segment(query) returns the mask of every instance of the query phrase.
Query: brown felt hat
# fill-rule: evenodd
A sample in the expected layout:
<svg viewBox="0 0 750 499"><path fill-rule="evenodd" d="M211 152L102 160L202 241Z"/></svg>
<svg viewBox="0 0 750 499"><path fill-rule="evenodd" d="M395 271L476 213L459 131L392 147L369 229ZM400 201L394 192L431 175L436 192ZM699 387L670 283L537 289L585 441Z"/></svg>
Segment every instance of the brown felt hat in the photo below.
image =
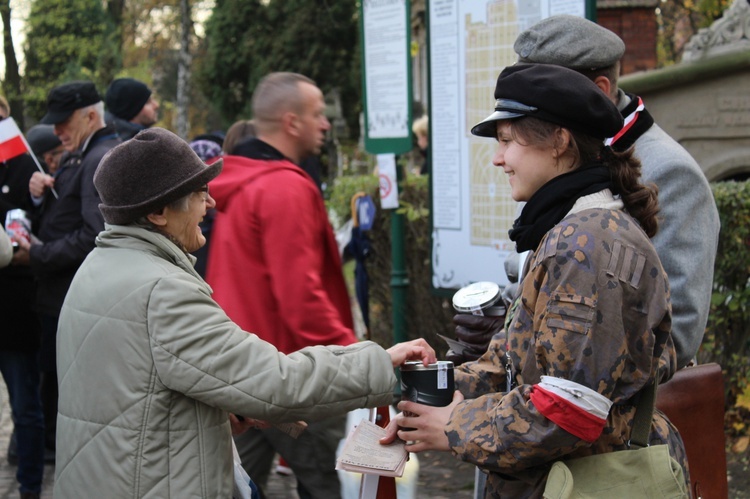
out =
<svg viewBox="0 0 750 499"><path fill-rule="evenodd" d="M202 161L186 142L173 133L161 128L152 128L140 132L134 138L115 147L103 157L94 175L94 182L102 201L99 207L107 223L121 225L130 223L160 209L207 184L221 172L223 163L221 158L209 166Z"/></svg>

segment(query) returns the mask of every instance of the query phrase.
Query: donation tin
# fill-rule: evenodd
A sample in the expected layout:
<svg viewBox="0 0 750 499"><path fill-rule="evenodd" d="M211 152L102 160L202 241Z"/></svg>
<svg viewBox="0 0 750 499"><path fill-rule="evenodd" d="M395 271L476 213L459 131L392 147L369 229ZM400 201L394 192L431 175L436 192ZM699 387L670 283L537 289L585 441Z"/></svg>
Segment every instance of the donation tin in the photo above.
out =
<svg viewBox="0 0 750 499"><path fill-rule="evenodd" d="M480 281L468 285L459 289L454 295L452 300L454 309L460 313L467 313L475 315L500 316L505 315L505 308L501 299L501 289L499 285L493 282L485 281Z"/></svg>
<svg viewBox="0 0 750 499"><path fill-rule="evenodd" d="M450 361L439 361L425 367L421 361L410 361L401 366L401 385L402 399L432 406L440 407L449 405L452 401L455 389L454 380L454 364Z"/></svg>

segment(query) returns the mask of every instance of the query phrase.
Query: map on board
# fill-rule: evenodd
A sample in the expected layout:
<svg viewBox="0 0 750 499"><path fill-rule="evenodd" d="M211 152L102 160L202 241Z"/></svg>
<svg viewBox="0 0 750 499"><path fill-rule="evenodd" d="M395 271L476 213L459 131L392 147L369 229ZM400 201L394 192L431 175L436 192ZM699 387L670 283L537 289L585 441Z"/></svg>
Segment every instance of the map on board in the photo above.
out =
<svg viewBox="0 0 750 499"><path fill-rule="evenodd" d="M586 0L432 0L428 2L430 57L430 109L433 203L432 207L433 287L454 289L479 280L491 280L502 285L507 283L502 261L514 247L507 235L517 215L519 205L511 199L508 181L502 170L491 163L497 145L493 139L471 136L470 129L494 110L494 89L499 71L517 61L513 45L518 34L529 26L550 15L564 13L584 16Z"/></svg>

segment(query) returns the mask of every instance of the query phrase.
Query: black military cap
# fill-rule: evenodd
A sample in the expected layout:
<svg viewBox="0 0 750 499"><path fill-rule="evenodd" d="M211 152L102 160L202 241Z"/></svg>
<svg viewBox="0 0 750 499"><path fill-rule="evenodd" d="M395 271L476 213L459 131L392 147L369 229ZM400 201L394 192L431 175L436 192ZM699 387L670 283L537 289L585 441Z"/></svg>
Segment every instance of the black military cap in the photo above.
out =
<svg viewBox="0 0 750 499"><path fill-rule="evenodd" d="M577 72L560 66L541 64L517 64L506 68L499 74L494 95L496 99L495 110L492 114L471 129L473 135L488 137L496 137L496 121L530 116L602 139L613 136L623 127L623 118L615 105L591 80Z"/></svg>
<svg viewBox="0 0 750 499"><path fill-rule="evenodd" d="M549 17L533 25L519 34L514 44L514 49L519 57L519 62L531 63L554 64L577 70L590 70L612 66L622 58L626 48L622 39L613 32L591 21L581 17L563 14Z"/></svg>
<svg viewBox="0 0 750 499"><path fill-rule="evenodd" d="M92 82L86 81L75 81L55 87L49 92L47 100L47 114L39 121L43 124L58 124L67 120L74 111L100 102L101 98Z"/></svg>

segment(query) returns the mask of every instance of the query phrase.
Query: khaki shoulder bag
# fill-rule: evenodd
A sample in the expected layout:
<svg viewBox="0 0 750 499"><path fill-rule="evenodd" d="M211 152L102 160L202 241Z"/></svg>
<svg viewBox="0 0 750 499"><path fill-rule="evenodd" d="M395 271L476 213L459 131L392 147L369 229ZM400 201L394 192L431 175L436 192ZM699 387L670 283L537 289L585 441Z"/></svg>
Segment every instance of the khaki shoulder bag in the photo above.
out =
<svg viewBox="0 0 750 499"><path fill-rule="evenodd" d="M676 498L688 497L686 482L682 468L678 462L670 456L667 445L648 446L648 442L653 414L657 381L644 389L638 403L628 450L614 452L555 462L550 470L543 496L546 499L557 499L580 498L580 499L634 497L647 499Z"/></svg>

